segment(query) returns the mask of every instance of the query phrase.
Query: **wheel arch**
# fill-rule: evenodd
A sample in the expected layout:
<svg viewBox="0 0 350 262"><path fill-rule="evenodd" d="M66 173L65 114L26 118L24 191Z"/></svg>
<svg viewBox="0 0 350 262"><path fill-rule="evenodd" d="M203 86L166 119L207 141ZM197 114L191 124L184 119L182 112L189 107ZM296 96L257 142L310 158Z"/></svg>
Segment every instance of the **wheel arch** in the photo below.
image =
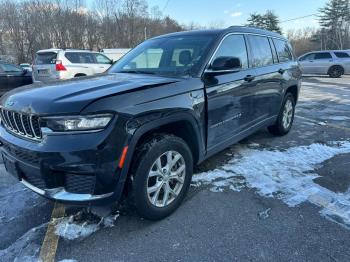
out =
<svg viewBox="0 0 350 262"><path fill-rule="evenodd" d="M192 153L194 161L194 165L201 161L204 156L204 141L200 131L200 126L192 115L188 113L179 113L179 114L154 120L138 127L131 136L131 138L128 143L128 151L125 160L124 165L121 170L119 181L115 192L118 194L117 199L119 200L126 187L125 183L129 176L131 168L135 155L136 149L140 145L154 134L162 133L165 134L171 134L182 138L188 145Z"/></svg>
<svg viewBox="0 0 350 262"><path fill-rule="evenodd" d="M297 102L299 94L299 90L297 85L293 85L291 86L290 86L286 89L285 94L286 95L287 93L291 93L294 97L296 103Z"/></svg>

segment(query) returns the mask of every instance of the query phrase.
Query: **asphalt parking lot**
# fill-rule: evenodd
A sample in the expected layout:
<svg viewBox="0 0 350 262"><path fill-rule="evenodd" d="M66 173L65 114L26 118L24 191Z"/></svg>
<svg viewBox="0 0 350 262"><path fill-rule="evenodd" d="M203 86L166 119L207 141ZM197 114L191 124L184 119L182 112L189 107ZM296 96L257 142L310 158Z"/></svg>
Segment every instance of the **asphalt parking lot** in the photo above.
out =
<svg viewBox="0 0 350 262"><path fill-rule="evenodd" d="M39 261L39 257L48 259L78 261L131 261L350 261L350 75L337 79L310 76L304 78L293 129L287 136L274 138L266 130L262 130L210 159L197 168L191 189L185 201L176 213L161 221L153 222L142 220L130 209L122 210L118 213L109 214L107 208L92 209L97 215L82 214L78 209L69 208L65 209L32 193L8 175L0 163L0 261ZM50 218L61 217L65 212L65 218Z"/></svg>

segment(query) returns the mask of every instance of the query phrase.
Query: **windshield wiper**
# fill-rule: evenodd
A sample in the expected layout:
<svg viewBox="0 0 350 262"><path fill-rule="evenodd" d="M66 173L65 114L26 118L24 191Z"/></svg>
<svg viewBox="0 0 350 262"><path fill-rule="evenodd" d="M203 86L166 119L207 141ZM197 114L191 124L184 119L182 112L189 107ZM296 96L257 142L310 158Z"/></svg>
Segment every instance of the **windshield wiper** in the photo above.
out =
<svg viewBox="0 0 350 262"><path fill-rule="evenodd" d="M157 73L148 71L134 70L122 70L124 71L119 71L119 73L126 73L141 74L155 74Z"/></svg>

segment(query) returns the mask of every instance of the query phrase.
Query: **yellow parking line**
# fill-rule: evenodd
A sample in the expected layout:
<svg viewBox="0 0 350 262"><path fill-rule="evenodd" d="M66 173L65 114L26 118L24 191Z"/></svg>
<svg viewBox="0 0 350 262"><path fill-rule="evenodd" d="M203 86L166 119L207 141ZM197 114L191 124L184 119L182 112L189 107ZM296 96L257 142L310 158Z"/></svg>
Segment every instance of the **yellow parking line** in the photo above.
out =
<svg viewBox="0 0 350 262"><path fill-rule="evenodd" d="M54 262L58 244L59 237L55 233L55 221L56 219L64 217L65 213L65 208L63 204L60 204L56 202L53 209L50 221L48 225L44 240L40 251L40 261L45 262Z"/></svg>
<svg viewBox="0 0 350 262"><path fill-rule="evenodd" d="M337 124L327 123L329 122L325 123L326 125L327 126L335 128L340 129L347 131L350 131L350 128L342 126L336 125ZM312 119L300 116L295 116L295 117L306 120L310 122L312 122L317 124L321 121L319 121Z"/></svg>

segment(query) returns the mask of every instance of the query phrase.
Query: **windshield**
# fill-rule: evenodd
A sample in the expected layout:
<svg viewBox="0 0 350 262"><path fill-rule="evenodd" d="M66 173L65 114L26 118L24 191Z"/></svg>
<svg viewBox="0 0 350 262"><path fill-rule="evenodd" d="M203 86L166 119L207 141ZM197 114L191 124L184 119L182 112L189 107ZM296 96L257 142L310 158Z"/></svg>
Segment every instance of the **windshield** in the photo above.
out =
<svg viewBox="0 0 350 262"><path fill-rule="evenodd" d="M141 73L171 76L179 76L194 75L198 74L202 64L208 52L208 50L213 40L213 36L207 35L200 36L190 36L168 37L153 39L144 42L132 50L111 67L108 72L113 73Z"/></svg>

